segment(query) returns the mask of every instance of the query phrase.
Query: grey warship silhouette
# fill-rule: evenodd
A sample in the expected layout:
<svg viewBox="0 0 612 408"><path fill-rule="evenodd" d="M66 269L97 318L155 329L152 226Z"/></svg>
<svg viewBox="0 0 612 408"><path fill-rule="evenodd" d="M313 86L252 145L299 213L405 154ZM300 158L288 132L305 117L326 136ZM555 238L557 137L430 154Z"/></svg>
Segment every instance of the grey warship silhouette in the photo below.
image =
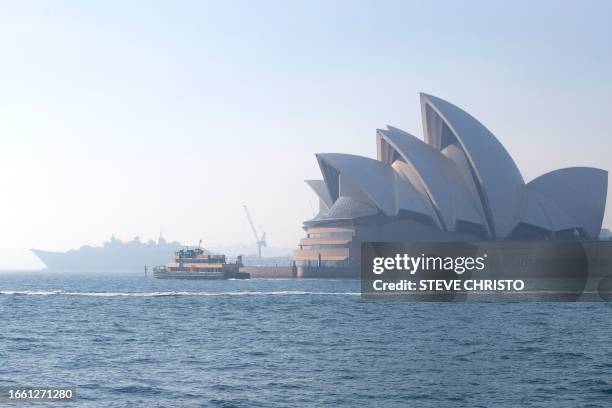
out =
<svg viewBox="0 0 612 408"><path fill-rule="evenodd" d="M156 243L153 239L143 244L138 236L130 241L124 242L113 235L109 241L104 242L103 246L85 246L64 252L57 252L34 249L30 250L46 265L46 270L53 271L82 271L86 272L93 271L142 271L145 265L153 266L165 263L177 251L186 247L177 241L167 242L161 234ZM211 252L203 250L207 253Z"/></svg>

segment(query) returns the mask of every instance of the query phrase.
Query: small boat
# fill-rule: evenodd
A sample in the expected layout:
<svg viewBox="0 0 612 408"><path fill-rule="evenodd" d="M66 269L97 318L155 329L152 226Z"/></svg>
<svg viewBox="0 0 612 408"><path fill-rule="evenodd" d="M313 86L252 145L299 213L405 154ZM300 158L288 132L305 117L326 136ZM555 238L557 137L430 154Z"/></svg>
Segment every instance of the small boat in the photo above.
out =
<svg viewBox="0 0 612 408"><path fill-rule="evenodd" d="M242 257L238 256L235 262L228 262L225 255L208 254L204 254L204 250L198 247L194 249L181 249L175 253L175 261L171 263L153 268L153 277L161 279L206 279L210 280L227 279L249 279L251 274L238 271L243 266Z"/></svg>

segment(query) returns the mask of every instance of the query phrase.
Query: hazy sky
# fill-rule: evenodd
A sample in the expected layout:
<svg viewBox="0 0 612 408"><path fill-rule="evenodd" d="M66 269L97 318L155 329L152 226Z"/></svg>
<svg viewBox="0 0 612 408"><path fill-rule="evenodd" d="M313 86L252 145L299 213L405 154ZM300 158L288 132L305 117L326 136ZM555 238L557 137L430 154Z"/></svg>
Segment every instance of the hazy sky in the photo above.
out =
<svg viewBox="0 0 612 408"><path fill-rule="evenodd" d="M418 92L432 93L459 105L483 122L503 143L517 163L527 181L556 168L581 165L612 169L612 2L606 1L429 1L306 1L183 2L125 1L84 2L32 1L0 2L0 268L39 266L26 248L64 250L86 244L100 244L113 233L122 238L156 238L161 228L167 238L195 244L201 238L207 246L252 241L241 204L248 204L258 226L267 232L269 245L293 247L302 235L301 222L312 216L318 201L302 180L320 177L314 152L342 152L375 156L375 129L390 124L422 136ZM603 225L612 226L612 208L610 204Z"/></svg>

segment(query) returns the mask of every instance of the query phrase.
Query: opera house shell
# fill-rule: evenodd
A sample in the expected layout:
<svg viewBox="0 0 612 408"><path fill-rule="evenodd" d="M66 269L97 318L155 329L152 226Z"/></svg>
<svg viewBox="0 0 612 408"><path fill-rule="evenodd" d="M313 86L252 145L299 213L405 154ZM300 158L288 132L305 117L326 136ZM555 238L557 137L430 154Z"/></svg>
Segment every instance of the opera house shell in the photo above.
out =
<svg viewBox="0 0 612 408"><path fill-rule="evenodd" d="M424 136L423 140L393 126L377 130L377 159L338 153L316 154L323 180L306 180L307 184L314 190L320 200L320 211L313 219L303 222L307 237L301 240L294 256L298 276L355 276L359 268L361 241L405 242L412 241L551 240L595 240L600 232L607 196L607 171L588 167L573 167L552 171L526 183L517 166L502 144L484 125L462 109L442 99L422 93L420 97Z"/></svg>

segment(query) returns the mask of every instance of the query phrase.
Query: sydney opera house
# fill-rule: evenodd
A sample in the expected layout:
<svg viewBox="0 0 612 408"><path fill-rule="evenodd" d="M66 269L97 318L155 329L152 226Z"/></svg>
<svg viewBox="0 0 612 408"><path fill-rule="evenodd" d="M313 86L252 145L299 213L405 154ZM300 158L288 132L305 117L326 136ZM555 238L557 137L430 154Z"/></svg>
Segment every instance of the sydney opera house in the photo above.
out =
<svg viewBox="0 0 612 408"><path fill-rule="evenodd" d="M512 158L494 135L481 123L462 109L442 99L426 94L420 94L424 141L393 126L377 130L377 159L338 153L316 154L323 180L306 180L320 200L320 211L314 218L303 222L306 233L294 255L298 276L355 276L359 268L361 242L524 240L594 240L599 236L604 213L607 191L607 171L588 167L570 167L549 172L527 183Z"/></svg>

